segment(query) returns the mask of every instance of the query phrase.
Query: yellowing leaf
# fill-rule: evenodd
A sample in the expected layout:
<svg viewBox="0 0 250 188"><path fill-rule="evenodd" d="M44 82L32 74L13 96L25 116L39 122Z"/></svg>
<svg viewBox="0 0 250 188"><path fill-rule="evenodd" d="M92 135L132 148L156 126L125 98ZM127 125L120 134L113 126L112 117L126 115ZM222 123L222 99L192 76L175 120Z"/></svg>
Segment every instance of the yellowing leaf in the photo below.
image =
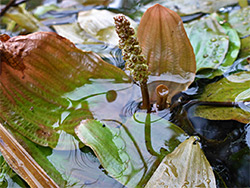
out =
<svg viewBox="0 0 250 188"><path fill-rule="evenodd" d="M215 179L212 168L206 158L200 147L199 143L196 141L196 137L191 137L182 143L171 153L166 156L161 163L147 184L145 188L166 188L164 187L173 188L186 188L188 187L193 188L197 187L208 188L216 188L216 184Z"/></svg>
<svg viewBox="0 0 250 188"><path fill-rule="evenodd" d="M143 54L145 55L148 62L149 69L152 74L149 81L158 81L162 80L166 84L170 91L169 96L169 101L174 94L175 94L186 89L194 79L196 70L196 65L194 52L186 33L181 19L178 14L173 11L158 4L156 4L145 12L141 20L138 30L138 39L141 46Z"/></svg>
<svg viewBox="0 0 250 188"><path fill-rule="evenodd" d="M7 162L17 174L21 176L31 187L49 187L47 188L59 187L46 173L36 162L24 149L14 138L3 126L4 125L0 124L0 151L4 157Z"/></svg>
<svg viewBox="0 0 250 188"><path fill-rule="evenodd" d="M81 28L89 35L101 41L103 41L111 44L118 45L119 38L115 31L114 22L113 17L117 16L119 14L116 14L107 10L99 10L93 9L91 10L79 12L78 17L78 21ZM133 27L136 27L137 24L131 19L127 17Z"/></svg>

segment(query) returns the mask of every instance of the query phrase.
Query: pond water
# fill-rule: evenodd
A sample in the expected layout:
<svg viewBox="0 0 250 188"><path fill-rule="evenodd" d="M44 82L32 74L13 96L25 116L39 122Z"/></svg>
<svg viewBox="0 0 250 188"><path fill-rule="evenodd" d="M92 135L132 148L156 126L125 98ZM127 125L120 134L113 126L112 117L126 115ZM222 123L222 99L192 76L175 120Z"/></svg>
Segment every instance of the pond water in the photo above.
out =
<svg viewBox="0 0 250 188"><path fill-rule="evenodd" d="M185 140L188 136L177 128L167 123L169 121L179 126L190 135L198 135L201 139L202 148L215 173L217 183L217 187L225 187L224 182L229 187L245 187L250 186L249 178L250 160L250 128L249 124L241 123L237 121L229 120L210 120L200 117L195 116L194 112L198 105L194 105L188 106L192 101L196 101L198 97L203 91L205 86L220 79L222 77L216 77L212 80L206 79L201 79L194 82L188 90L177 95L172 100L176 104L176 108L152 112L148 125L145 120L147 117L145 111L139 109L140 100L140 89L137 85L129 83L119 84L114 84L112 80L92 79L89 83L75 89L74 91L64 94L61 98L67 100L65 109L59 109L57 119L53 121L55 129L66 124L65 122L73 116L72 107L76 110L80 109L87 104L87 108L94 119L102 120L104 127L109 126L115 129L116 139L121 139L119 147L121 148L119 152L127 152L126 146L129 145L129 151L134 152L132 157L126 160L129 166L129 160L134 160L138 163L133 167L132 174L138 179L137 183L141 186L146 184L147 179L154 171L164 156L168 153L172 151L174 147ZM70 134L63 130L58 129L59 137L55 148L43 147L29 141L25 141L27 146L34 149L31 152L34 158L38 158L42 155L41 160L44 165L49 171L49 175L55 173L53 177L59 182L61 186L70 187L125 187L120 183L111 177L103 167L90 147L84 146L74 135ZM89 50L97 53L107 62L123 69L125 64L122 59L121 52L115 45L103 44L77 44L77 47L84 50ZM45 17L53 16L53 20L43 22L49 26L56 23L62 24L75 22L77 11L88 9L95 7L92 5L88 7L84 6L73 10L59 11L45 13ZM7 187L24 187L28 186L18 178L13 172L3 176L4 173L0 171L0 186ZM117 11L122 10L125 12L130 12L126 7L130 4L120 0L112 3L109 8ZM30 10L41 4L61 3L61 1L47 0L42 1L29 1L27 5ZM236 60L230 71L233 72L234 68L243 69L244 64ZM193 19L203 15L198 13L188 17L184 17L184 19ZM0 122L7 127L10 125L4 119L0 119ZM128 1L135 7L139 6L138 1ZM169 144L171 139L175 139L175 144ZM1 161L3 158L0 153L0 164L4 165ZM26 139L17 134L18 139ZM131 12L131 14L135 13L136 7ZM106 8L99 4L98 8ZM122 138L130 138L127 140L122 140ZM133 179L133 177L128 177L128 179ZM48 168L46 166L54 166Z"/></svg>

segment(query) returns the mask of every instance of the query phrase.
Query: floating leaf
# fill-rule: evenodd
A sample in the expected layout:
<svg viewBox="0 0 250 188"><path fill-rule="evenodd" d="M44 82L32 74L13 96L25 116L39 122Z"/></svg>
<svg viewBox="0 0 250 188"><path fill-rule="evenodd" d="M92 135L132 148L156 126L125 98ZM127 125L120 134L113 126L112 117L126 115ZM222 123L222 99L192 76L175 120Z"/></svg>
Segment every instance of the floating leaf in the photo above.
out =
<svg viewBox="0 0 250 188"><path fill-rule="evenodd" d="M210 13L214 12L218 10L224 6L227 6L232 5L238 3L238 0L218 0L216 1L210 0L196 1L195 4L193 0L167 0L169 1L161 0L157 0L150 3L144 8L151 7L153 4L158 3L168 8L177 12L178 14L183 15L187 15L201 12L206 13Z"/></svg>
<svg viewBox="0 0 250 188"><path fill-rule="evenodd" d="M91 9L93 10L79 12L78 17L78 21L81 28L91 36L94 37L100 41L103 41L111 44L118 45L119 38L115 31L113 16L114 17L118 15L107 10L101 10ZM127 17L133 27L136 27L137 24L134 21Z"/></svg>
<svg viewBox="0 0 250 188"><path fill-rule="evenodd" d="M244 37L245 36L250 35L250 6L230 12L228 16L228 21L234 29L238 32L240 37Z"/></svg>
<svg viewBox="0 0 250 188"><path fill-rule="evenodd" d="M237 30L232 29L231 26L220 17L216 14L213 14L212 17L216 17L217 20L220 24L226 34L229 38L229 45L228 50L222 62L217 68L218 69L207 69L199 71L197 77L201 78L207 78L211 79L215 77L215 76L219 76L226 72L235 61L238 55L241 45L240 39L236 31ZM205 56L206 57L207 54L203 56L203 60ZM193 41L194 43L198 41ZM215 44L218 45L220 44ZM214 53L213 51L212 54Z"/></svg>
<svg viewBox="0 0 250 188"><path fill-rule="evenodd" d="M175 188L193 187L216 188L216 183L212 168L210 165L201 149L201 148L195 137L191 137L182 143L171 153L166 156L161 163L145 187L146 188L156 188L156 187L160 188L167 187Z"/></svg>
<svg viewBox="0 0 250 188"><path fill-rule="evenodd" d="M84 52L78 49L69 41L54 33L46 32L39 32L30 35L14 37L2 43L1 55L6 56L6 48L15 58L16 65L24 64L25 68L22 72L14 69L5 62L2 63L2 72L0 76L0 115L2 122L6 122L18 132L35 142L41 145L55 147L59 136L58 130L64 130L69 133L73 133L73 128L83 119L88 118L92 118L92 114L89 110L87 101L82 100L74 102L71 96L73 91L78 95L85 97L89 95L94 95L100 92L104 93L111 89L125 87L122 85L117 87L118 83L128 83L128 77L123 71L103 61L95 54L91 52ZM101 83L96 88L93 84L89 89L84 86L90 85L97 80ZM82 90L78 88L86 88ZM8 59L12 62L13 59Z"/></svg>
<svg viewBox="0 0 250 188"><path fill-rule="evenodd" d="M182 21L178 14L158 4L156 4L145 12L141 20L138 30L138 39L140 44L142 48L142 53L145 55L148 62L149 69L152 74L149 81L164 81L169 89L169 97L168 101L171 101L171 97L175 94L186 89L190 85L194 78L196 69L195 56L191 45L184 29Z"/></svg>
<svg viewBox="0 0 250 188"><path fill-rule="evenodd" d="M184 133L180 128L165 120L157 116L148 114L149 115L137 113L133 118L128 120L124 125L116 121L110 120L104 120L101 122L94 120L84 120L75 130L77 135L83 143L91 147L99 159L102 165L108 173L108 174L116 179L120 182L128 187L135 187L143 184L143 182L147 181L147 177L155 163L158 163L162 156L162 151L166 150L163 153L169 153L179 144L182 139L185 139Z"/></svg>
<svg viewBox="0 0 250 188"><path fill-rule="evenodd" d="M250 123L250 110L249 106L250 96L250 88L249 90L250 82L250 72L240 72L235 74L234 74L224 78L217 82L207 85L204 92L202 94L199 99L200 101L213 102L222 102L220 107L213 106L212 104L209 106L198 106L195 110L195 115L206 118L212 120L235 120L239 121L243 123ZM239 107L225 107L226 105L233 106L233 102L238 102ZM228 104L223 104L224 101Z"/></svg>
<svg viewBox="0 0 250 188"><path fill-rule="evenodd" d="M58 187L58 186L46 173L36 162L24 149L14 138L3 126L4 125L0 124L0 151L4 157L5 159L15 172L21 176L31 187Z"/></svg>
<svg viewBox="0 0 250 188"><path fill-rule="evenodd" d="M70 40L71 42L81 44L95 43L98 41L95 38L87 37L88 34L80 27L78 23L70 23L72 24L57 25L53 25L54 30L55 29L58 34Z"/></svg>
<svg viewBox="0 0 250 188"><path fill-rule="evenodd" d="M197 21L191 22L190 24L186 25L186 28L189 38L194 49L194 52L196 56L197 67L197 71L198 77L204 77L204 76L201 71L200 75L199 72L204 69L210 69L210 73L211 71L212 73L213 69L217 69L222 64L228 50L229 40L229 39L224 29L220 25L217 21L217 20L212 17L207 17Z"/></svg>

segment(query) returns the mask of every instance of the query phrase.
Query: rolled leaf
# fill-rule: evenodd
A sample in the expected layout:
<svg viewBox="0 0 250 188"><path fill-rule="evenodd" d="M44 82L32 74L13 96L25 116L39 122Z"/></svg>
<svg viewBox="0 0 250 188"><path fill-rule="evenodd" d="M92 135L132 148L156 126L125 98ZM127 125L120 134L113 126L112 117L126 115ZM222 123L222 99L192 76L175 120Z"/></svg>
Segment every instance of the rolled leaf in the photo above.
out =
<svg viewBox="0 0 250 188"><path fill-rule="evenodd" d="M59 187L46 173L36 162L24 149L14 138L3 126L4 125L0 124L0 151L4 157L5 159L15 172L20 176L32 187Z"/></svg>
<svg viewBox="0 0 250 188"><path fill-rule="evenodd" d="M3 58L0 60L5 60L2 64L2 71L0 77L0 121L5 122L21 134L33 141L44 146L48 146L55 147L59 138L59 134L58 130L64 130L72 134L74 126L78 125L81 120L87 118L92 118L92 114L89 109L87 101L73 99L80 99L90 95L90 96L99 92L104 93L116 86L116 83L128 83L128 77L122 70L105 62L95 54L91 52L84 52L76 48L73 43L62 37L52 32L40 32L29 35L14 37L2 43L1 54ZM90 84L95 80L99 80L100 83L94 84ZM91 87L84 88L85 84ZM18 67L22 66L21 72Z"/></svg>
<svg viewBox="0 0 250 188"><path fill-rule="evenodd" d="M149 81L164 81L164 83L169 89L169 95L168 100L170 101L172 96L177 93L186 89L194 79L196 69L195 56L191 45L184 29L182 21L178 14L173 11L158 4L156 4L145 12L141 19L138 30L138 38L140 45L142 48L142 53L145 55L148 62L149 69L152 74Z"/></svg>
<svg viewBox="0 0 250 188"><path fill-rule="evenodd" d="M172 188L189 187L216 188L216 183L212 168L210 165L201 149L201 148L195 137L191 137L182 143L171 153L166 156L158 167L149 181L145 187L146 188L156 188L170 187Z"/></svg>

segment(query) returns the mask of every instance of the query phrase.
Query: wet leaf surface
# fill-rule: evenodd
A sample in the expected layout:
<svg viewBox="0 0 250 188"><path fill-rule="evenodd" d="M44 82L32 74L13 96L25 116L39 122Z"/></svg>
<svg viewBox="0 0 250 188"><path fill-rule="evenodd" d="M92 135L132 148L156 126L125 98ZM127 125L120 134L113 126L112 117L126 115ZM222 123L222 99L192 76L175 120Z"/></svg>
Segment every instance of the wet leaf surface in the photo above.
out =
<svg viewBox="0 0 250 188"><path fill-rule="evenodd" d="M228 20L232 27L238 32L240 37L244 37L245 36L250 35L250 6L247 7L233 11L229 13Z"/></svg>
<svg viewBox="0 0 250 188"><path fill-rule="evenodd" d="M84 52L74 47L74 45L66 39L54 33L41 32L25 36L14 37L3 43L4 47L14 54L19 63L25 64L25 68L22 72L14 69L6 63L2 63L1 83L0 91L1 95L0 102L0 112L3 122L8 122L8 124L20 133L35 142L45 146L55 147L59 136L58 130L65 130L72 134L72 128L85 118L92 118L92 113L89 111L88 102L84 101L71 101L68 97L72 91L82 92L82 97L102 92L106 92L112 88L112 83L116 90L119 86L114 83L128 83L128 78L123 71L103 61L95 54L91 52ZM96 79L103 79L102 86L98 88L94 86L88 90L78 90L86 84L89 85Z"/></svg>
<svg viewBox="0 0 250 188"><path fill-rule="evenodd" d="M182 21L178 14L158 4L148 9L143 16L139 25L138 30L138 38L140 45L142 48L142 52L146 57L151 75L149 82L156 81L162 81L166 84L169 89L169 96L168 101L171 101L172 96L177 93L181 91L186 89L194 79L196 69L195 56L193 52L193 49L188 39L184 29Z"/></svg>
<svg viewBox="0 0 250 188"><path fill-rule="evenodd" d="M224 78L217 82L210 84L206 86L204 91L199 98L200 101L215 102L226 102L229 104L237 103L238 107L230 107L223 106L222 103L220 107L212 106L198 106L195 110L195 115L198 116L213 120L236 120L243 123L250 123L250 110L249 106L250 96L250 88L249 90L250 82L250 71L246 72L240 72L229 76Z"/></svg>
<svg viewBox="0 0 250 188"><path fill-rule="evenodd" d="M149 181L145 187L147 188L166 187L197 187L212 188L216 188L216 183L212 168L206 158L200 146L199 142L197 142L196 137L191 137L185 141L178 146L174 151L166 156L158 167Z"/></svg>
<svg viewBox="0 0 250 188"><path fill-rule="evenodd" d="M185 137L184 133L180 128L169 122L157 116L141 113L133 115L133 118L127 118L126 123L122 124L117 121L109 120L104 120L101 122L94 120L84 120L75 130L77 135L83 143L91 147L99 159L103 167L107 170L108 174L116 179L126 186L133 187L140 185L148 179L145 179L150 172L150 168L155 168L154 162L157 164L163 155L172 151Z"/></svg>
<svg viewBox="0 0 250 188"><path fill-rule="evenodd" d="M216 69L221 66L228 50L229 42L229 38L226 33L222 26L218 23L216 19L210 16L197 21L192 22L186 25L186 30L195 53L197 66L196 69L198 73L197 77L210 77L199 73L199 71L206 69L210 69L209 72L212 72L213 69Z"/></svg>

